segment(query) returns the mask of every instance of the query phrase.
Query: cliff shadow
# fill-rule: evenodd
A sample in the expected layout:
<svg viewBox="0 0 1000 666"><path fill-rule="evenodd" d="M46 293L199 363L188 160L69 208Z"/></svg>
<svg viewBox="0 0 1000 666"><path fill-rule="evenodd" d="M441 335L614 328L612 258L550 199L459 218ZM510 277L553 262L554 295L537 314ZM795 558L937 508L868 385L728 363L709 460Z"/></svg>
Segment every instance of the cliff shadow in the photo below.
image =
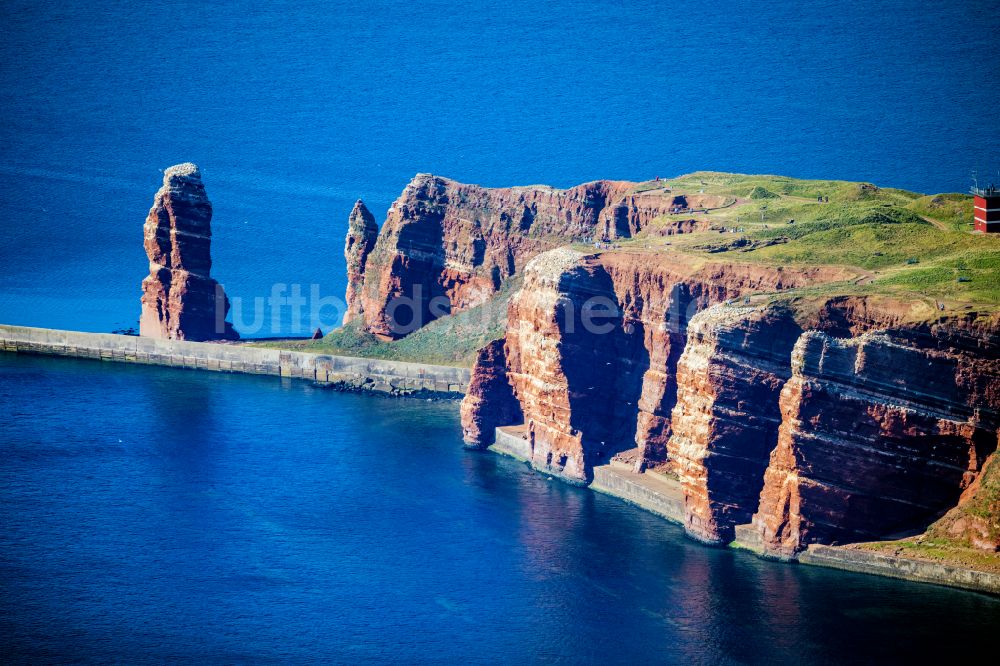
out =
<svg viewBox="0 0 1000 666"><path fill-rule="evenodd" d="M636 432L636 440L640 449L641 465L662 463L668 460L667 444L672 433L672 414L678 398L677 367L687 343L687 329L689 320L708 305L710 294L698 283L690 284L678 282L671 285L665 310L655 327L647 327L643 335L647 369L656 371L641 380L640 394L645 402L646 417L643 421L643 432Z"/></svg>
<svg viewBox="0 0 1000 666"><path fill-rule="evenodd" d="M580 432L587 480L592 479L592 466L606 463L616 454L634 447L637 424L638 404L644 375L649 366L649 355L644 343L644 331L641 323L625 317L615 295L610 275L600 266L584 266L564 276L559 290L573 297L564 299L558 313L560 328L563 332L561 354L570 408L570 424L574 434Z"/></svg>
<svg viewBox="0 0 1000 666"><path fill-rule="evenodd" d="M419 223L405 225L400 229L397 241L398 252L391 273L400 276L400 282L386 303L386 313L391 329L404 334L414 331L441 317L451 314L451 301L446 290L444 270L445 262L442 250L444 243L443 212L435 211L423 211Z"/></svg>
<svg viewBox="0 0 1000 666"><path fill-rule="evenodd" d="M614 350L617 373L614 396L612 447L610 456L635 447L638 426L639 404L645 375L650 366L650 355L645 343L645 327L641 321L625 317L620 328L614 334Z"/></svg>

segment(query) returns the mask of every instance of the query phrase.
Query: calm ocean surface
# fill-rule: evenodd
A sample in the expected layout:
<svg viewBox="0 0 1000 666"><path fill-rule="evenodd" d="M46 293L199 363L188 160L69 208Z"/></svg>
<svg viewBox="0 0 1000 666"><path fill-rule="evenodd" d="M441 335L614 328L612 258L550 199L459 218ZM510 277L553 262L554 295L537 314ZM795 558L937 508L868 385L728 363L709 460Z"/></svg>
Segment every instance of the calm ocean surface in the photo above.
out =
<svg viewBox="0 0 1000 666"><path fill-rule="evenodd" d="M254 322L248 305L278 282L319 286L321 296L343 296L343 239L354 199L364 197L379 220L413 174L424 171L491 186L538 183L566 186L601 178L643 179L703 169L859 180L929 192L968 190L972 168L984 178L1000 168L1000 107L995 84L1000 14L995 1L786 2L467 2L172 1L4 0L0 10L0 322L102 331L137 323L140 281L148 271L140 231L165 166L189 160L200 164L215 211L215 275L246 305L245 324ZM287 313L260 335L293 333L291 315Z"/></svg>
<svg viewBox="0 0 1000 666"><path fill-rule="evenodd" d="M165 166L188 160L200 164L215 209L214 274L246 306L281 282L339 297L344 290L343 237L352 202L363 196L379 218L412 175L427 171L492 186L537 183L565 186L600 178L641 179L706 169L859 180L923 191L966 190L972 168L984 175L1000 166L1000 110L993 82L1000 18L995 2L773 3L525 2L134 2L5 0L0 12L0 323L105 331L136 324L145 261L140 230ZM0 355L0 661L244 662L273 661L649 663L912 661L969 655L1000 626L1000 602L971 593L769 562L688 542L677 527L606 497L550 481L509 460L462 451L455 404L335 394L299 382ZM292 334L300 322L284 311L261 335Z"/></svg>
<svg viewBox="0 0 1000 666"><path fill-rule="evenodd" d="M0 354L0 401L4 409L0 447L0 661L244 662L261 661L504 663L791 663L952 661L995 646L1000 600L944 588L764 561L741 552L703 547L686 539L680 528L609 497L550 480L507 458L461 450L456 404L333 393L302 382Z"/></svg>

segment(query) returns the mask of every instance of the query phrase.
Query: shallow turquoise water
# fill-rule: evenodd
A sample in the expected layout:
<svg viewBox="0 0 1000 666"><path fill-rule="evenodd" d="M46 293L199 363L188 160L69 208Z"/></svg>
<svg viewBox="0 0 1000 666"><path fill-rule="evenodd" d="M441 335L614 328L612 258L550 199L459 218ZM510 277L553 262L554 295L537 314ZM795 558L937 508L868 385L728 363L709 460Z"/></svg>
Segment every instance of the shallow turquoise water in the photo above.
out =
<svg viewBox="0 0 1000 666"><path fill-rule="evenodd" d="M1000 623L1000 600L944 588L764 561L740 552L703 547L684 538L679 528L614 499L547 479L513 460L462 450L455 403L339 394L297 381L0 354L0 606L0 660L8 663L81 661L239 663L267 661L354 663L540 663L923 663L929 658L958 659L994 645L992 633Z"/></svg>

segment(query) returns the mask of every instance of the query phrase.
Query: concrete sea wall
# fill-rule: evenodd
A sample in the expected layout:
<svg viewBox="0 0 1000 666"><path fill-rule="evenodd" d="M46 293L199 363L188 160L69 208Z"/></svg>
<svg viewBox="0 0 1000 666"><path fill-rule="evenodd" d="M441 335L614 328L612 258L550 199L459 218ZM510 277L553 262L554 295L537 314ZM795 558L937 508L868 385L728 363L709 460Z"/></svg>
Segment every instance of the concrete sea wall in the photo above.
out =
<svg viewBox="0 0 1000 666"><path fill-rule="evenodd" d="M673 522L684 524L684 497L679 482L670 478L648 474L638 474L630 470L628 465L613 462L606 465L596 466L593 470L594 478L589 488L621 499Z"/></svg>
<svg viewBox="0 0 1000 666"><path fill-rule="evenodd" d="M1000 595L1000 574L981 571L932 562L852 548L813 544L805 551L799 554L798 559L802 563L921 582L927 582Z"/></svg>
<svg viewBox="0 0 1000 666"><path fill-rule="evenodd" d="M525 462L531 461L531 452L529 443L524 434L526 428L522 425L517 426L506 426L496 428L494 444L489 447L491 451L512 457Z"/></svg>
<svg viewBox="0 0 1000 666"><path fill-rule="evenodd" d="M368 390L398 395L424 391L443 393L466 393L471 372L464 368L299 352L253 347L242 344L213 343L167 340L119 335L0 325L0 351L96 359L111 361L180 367L216 371L301 378L350 389Z"/></svg>
<svg viewBox="0 0 1000 666"><path fill-rule="evenodd" d="M626 464L613 462L595 467L593 480L589 488L623 500L673 522L684 524L684 500L683 493L677 481L660 475L634 473ZM530 463L532 454L525 426L521 425L496 427L494 444L487 448L491 451ZM539 472L546 474L544 469Z"/></svg>

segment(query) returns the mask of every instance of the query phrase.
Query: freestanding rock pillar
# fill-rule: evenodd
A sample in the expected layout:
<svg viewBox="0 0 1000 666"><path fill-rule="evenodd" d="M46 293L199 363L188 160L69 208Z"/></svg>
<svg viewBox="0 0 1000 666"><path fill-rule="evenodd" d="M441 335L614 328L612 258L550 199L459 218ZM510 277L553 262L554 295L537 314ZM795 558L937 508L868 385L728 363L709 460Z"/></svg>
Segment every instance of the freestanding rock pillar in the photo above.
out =
<svg viewBox="0 0 1000 666"><path fill-rule="evenodd" d="M200 341L216 339L236 339L240 336L225 319L229 309L229 302L221 285L210 277L211 263L210 251L212 206L207 197L198 167L190 162L167 168L164 173L163 185L157 193L144 226L144 245L150 264L150 273L142 282L140 336L155 338Z"/></svg>

